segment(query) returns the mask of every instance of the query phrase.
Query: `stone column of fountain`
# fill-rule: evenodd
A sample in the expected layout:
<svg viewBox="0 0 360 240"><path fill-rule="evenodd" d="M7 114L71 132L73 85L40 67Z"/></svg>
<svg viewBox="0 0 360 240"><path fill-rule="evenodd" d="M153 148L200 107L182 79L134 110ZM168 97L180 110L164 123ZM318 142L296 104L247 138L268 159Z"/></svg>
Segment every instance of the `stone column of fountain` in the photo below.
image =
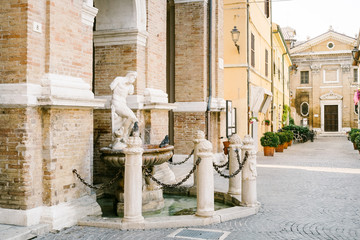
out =
<svg viewBox="0 0 360 240"><path fill-rule="evenodd" d="M144 219L142 215L142 152L143 154L142 142L138 135L136 136L129 137L127 142L127 146L124 150L126 157L125 162L125 166L124 199L124 215L123 222L142 222Z"/></svg>
<svg viewBox="0 0 360 240"><path fill-rule="evenodd" d="M257 198L256 179L257 175L256 164L256 152L254 146L254 141L251 137L247 135L243 140L242 153L242 157L243 159L246 151L249 153L247 160L244 165L242 171L242 184L241 205L251 207L258 205Z"/></svg>
<svg viewBox="0 0 360 240"><path fill-rule="evenodd" d="M214 186L213 163L213 159L214 157L212 151L212 145L210 141L204 139L204 133L199 133L198 136L201 137L196 149L197 153L197 157L201 157L201 161L197 168L197 176L196 180L197 184L197 208L196 215L202 217L209 217L213 216L214 212Z"/></svg>
<svg viewBox="0 0 360 240"><path fill-rule="evenodd" d="M239 164L237 159L237 155L235 151L237 149L239 152L240 157L241 155L241 150L242 144L241 139L237 134L233 134L230 138L229 153L229 175L233 174L239 168ZM239 173L234 177L229 179L229 186L228 193L232 195L240 195L241 193L241 174Z"/></svg>

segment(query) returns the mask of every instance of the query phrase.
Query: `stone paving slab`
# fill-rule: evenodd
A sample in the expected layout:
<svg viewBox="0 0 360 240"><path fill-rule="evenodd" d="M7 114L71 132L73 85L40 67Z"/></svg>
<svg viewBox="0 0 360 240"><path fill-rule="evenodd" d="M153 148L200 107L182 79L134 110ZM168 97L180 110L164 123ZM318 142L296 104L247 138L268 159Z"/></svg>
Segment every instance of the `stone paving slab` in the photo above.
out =
<svg viewBox="0 0 360 240"><path fill-rule="evenodd" d="M263 204L256 215L196 228L226 231L231 233L224 240L239 240L300 239L333 239L360 240L360 173L360 156L358 151L354 151L351 142L347 141L346 137L319 137L313 142L308 142L291 146L283 153L275 153L275 157L265 157L258 153L258 176L257 180L258 192L258 200ZM178 240L183 238L167 237L179 229L175 228L148 230L132 230L126 231L115 229L75 226L56 233L44 234L36 239L52 239L61 240L78 239L82 240L89 239L122 239L136 240L140 239L169 240L174 239ZM227 189L228 182L222 178L217 177L215 183L215 189Z"/></svg>

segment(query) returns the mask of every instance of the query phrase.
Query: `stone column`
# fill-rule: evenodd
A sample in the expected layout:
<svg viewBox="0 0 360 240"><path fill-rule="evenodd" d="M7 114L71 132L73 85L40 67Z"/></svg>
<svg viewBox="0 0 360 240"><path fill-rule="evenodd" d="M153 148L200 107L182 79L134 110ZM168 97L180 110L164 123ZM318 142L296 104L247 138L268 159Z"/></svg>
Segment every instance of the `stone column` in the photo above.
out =
<svg viewBox="0 0 360 240"><path fill-rule="evenodd" d="M255 206L258 204L257 200L256 179L257 175L256 166L256 152L254 146L254 141L251 137L247 135L244 139L243 141L242 154L242 159L244 159L246 151L247 153L248 151L248 157L246 162L242 170L242 185L241 204L244 206Z"/></svg>
<svg viewBox="0 0 360 240"><path fill-rule="evenodd" d="M200 142L205 140L205 135L203 131L198 130L196 134L196 136L193 142L194 142L194 152L193 156L194 160L194 166L196 163L196 161L198 157L198 150L199 144ZM196 189L197 183L197 171L195 171L193 177L193 187L195 187Z"/></svg>
<svg viewBox="0 0 360 240"><path fill-rule="evenodd" d="M197 156L201 158L201 162L198 166L197 171L197 202L197 210L196 215L202 217L209 217L213 216L214 210L214 186L213 165L213 161L212 144L204 138L200 140L197 150L198 151Z"/></svg>
<svg viewBox="0 0 360 240"><path fill-rule="evenodd" d="M237 159L237 155L235 151L237 149L239 152L240 157L241 155L241 149L242 145L240 137L236 134L233 134L230 139L229 152L229 175L230 175L235 172L239 168L239 164ZM228 193L232 195L240 195L241 193L241 174L239 173L234 177L229 179L229 188Z"/></svg>
<svg viewBox="0 0 360 240"><path fill-rule="evenodd" d="M142 140L138 137L129 137L127 144L127 148L123 149L126 156L125 164L124 189L124 215L123 222L142 222L144 219L142 215L142 155L143 151L142 144Z"/></svg>

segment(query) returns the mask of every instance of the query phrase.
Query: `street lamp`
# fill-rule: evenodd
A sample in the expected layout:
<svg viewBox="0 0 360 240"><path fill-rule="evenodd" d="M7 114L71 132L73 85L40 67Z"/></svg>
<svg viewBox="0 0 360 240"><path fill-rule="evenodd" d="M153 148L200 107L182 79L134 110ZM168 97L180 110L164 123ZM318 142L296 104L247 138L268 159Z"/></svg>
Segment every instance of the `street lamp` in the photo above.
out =
<svg viewBox="0 0 360 240"><path fill-rule="evenodd" d="M357 66L359 62L360 62L359 59L359 50L357 46L354 46L354 49L352 51L352 56L353 58L356 63Z"/></svg>
<svg viewBox="0 0 360 240"><path fill-rule="evenodd" d="M240 32L235 25L234 27L231 31L231 33L232 39L237 49L238 53L240 53L240 47L237 43L239 39L240 33Z"/></svg>

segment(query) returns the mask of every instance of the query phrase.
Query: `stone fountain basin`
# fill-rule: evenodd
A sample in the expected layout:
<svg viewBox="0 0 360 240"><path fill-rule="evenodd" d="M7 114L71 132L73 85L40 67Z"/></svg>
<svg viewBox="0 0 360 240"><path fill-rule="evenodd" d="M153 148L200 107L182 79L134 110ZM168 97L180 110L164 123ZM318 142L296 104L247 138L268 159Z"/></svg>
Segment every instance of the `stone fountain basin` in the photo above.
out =
<svg viewBox="0 0 360 240"><path fill-rule="evenodd" d="M143 166L147 167L150 166L159 165L163 163L168 161L173 155L174 146L170 145L161 148L157 145L153 145L149 144L143 146L144 151L142 157ZM105 162L111 166L119 168L123 168L125 164L125 155L123 150L114 150L111 148L105 147L100 149L100 151L102 154L102 158Z"/></svg>

